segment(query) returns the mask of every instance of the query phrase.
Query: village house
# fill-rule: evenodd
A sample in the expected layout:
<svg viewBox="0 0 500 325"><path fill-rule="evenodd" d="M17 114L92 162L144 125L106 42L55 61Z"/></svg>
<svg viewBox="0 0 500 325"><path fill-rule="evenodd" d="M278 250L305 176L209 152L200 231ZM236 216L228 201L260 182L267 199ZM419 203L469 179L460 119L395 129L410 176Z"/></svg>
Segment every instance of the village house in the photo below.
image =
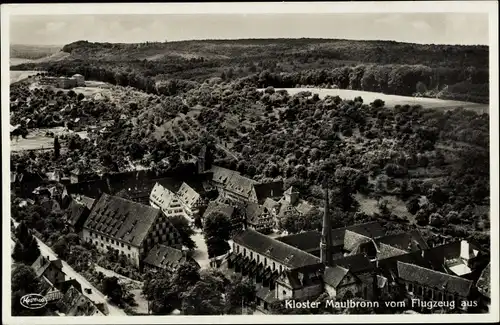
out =
<svg viewBox="0 0 500 325"><path fill-rule="evenodd" d="M217 189L219 193L219 198L225 199L225 198L240 202L252 202L260 204L263 204L267 198L278 198L282 196L283 190L283 185L282 181L277 181L260 183L242 175L239 172L217 166L213 166L208 171L212 176L211 182Z"/></svg>
<svg viewBox="0 0 500 325"><path fill-rule="evenodd" d="M101 311L94 302L93 302L87 297L79 291L73 286L71 286L64 295L57 303L58 308L60 313L64 314L66 316L105 316L106 314Z"/></svg>
<svg viewBox="0 0 500 325"><path fill-rule="evenodd" d="M81 195L75 195L68 207L66 223L71 231L72 232L80 234L87 219L96 201L95 199Z"/></svg>
<svg viewBox="0 0 500 325"><path fill-rule="evenodd" d="M313 209L313 206L307 202L299 198L299 192L291 186L284 192L282 197L277 201L270 199L264 200L264 205L270 208L276 223L277 223L284 218L289 215L295 215L300 216L305 215Z"/></svg>
<svg viewBox="0 0 500 325"><path fill-rule="evenodd" d="M161 184L158 181L153 188L150 195L150 205L158 208L169 217L176 216L182 216L192 223L196 217L201 217L200 210L207 206L207 201L204 196L191 187L191 186L184 182L178 187L169 185Z"/></svg>
<svg viewBox="0 0 500 325"><path fill-rule="evenodd" d="M177 248L181 248L182 244L180 236L177 231L169 221L167 216L162 213L159 209L114 196L109 195L104 193L95 204L91 212L84 225L82 235L84 241L92 243L101 251L107 251L111 249L117 250L120 254L124 254L134 265L141 266L140 262L146 257L150 249L155 245L161 243Z"/></svg>
<svg viewBox="0 0 500 325"><path fill-rule="evenodd" d="M173 274L181 264L186 263L190 263L195 266L199 267L199 264L192 258L188 256L186 251L160 244L156 244L150 251L144 260L144 264L145 270L149 270L156 271L165 270L168 272Z"/></svg>
<svg viewBox="0 0 500 325"><path fill-rule="evenodd" d="M84 172L79 168L74 168L70 173L70 182L74 184L75 183L85 182L92 181L100 179L100 177L97 173L91 172Z"/></svg>
<svg viewBox="0 0 500 325"><path fill-rule="evenodd" d="M61 76L58 81L57 84L59 88L65 89L69 89L77 86L77 81L75 78L69 77L71 78Z"/></svg>
<svg viewBox="0 0 500 325"><path fill-rule="evenodd" d="M257 203L251 202L247 202L244 208L245 218L247 226L256 230L264 234L271 233L275 225L274 220L272 216L270 211L265 207Z"/></svg>
<svg viewBox="0 0 500 325"><path fill-rule="evenodd" d="M60 259L54 260L50 260L48 256L47 257L40 255L31 266L33 269L37 278L39 278L51 287L53 291L60 285L65 282L65 277L66 275L63 271L62 261Z"/></svg>
<svg viewBox="0 0 500 325"><path fill-rule="evenodd" d="M84 87L85 85L85 77L80 74L76 74L71 77L74 79L75 79L77 88L78 87Z"/></svg>

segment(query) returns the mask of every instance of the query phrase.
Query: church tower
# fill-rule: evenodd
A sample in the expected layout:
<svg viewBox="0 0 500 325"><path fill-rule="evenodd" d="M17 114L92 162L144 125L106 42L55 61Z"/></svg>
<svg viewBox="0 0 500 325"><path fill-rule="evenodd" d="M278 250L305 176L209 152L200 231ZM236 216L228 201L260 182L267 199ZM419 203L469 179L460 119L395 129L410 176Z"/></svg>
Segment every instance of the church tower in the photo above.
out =
<svg viewBox="0 0 500 325"><path fill-rule="evenodd" d="M330 222L329 205L328 188L325 184L324 190L325 188L325 196L324 211L322 228L322 232L320 246L320 254L321 262L325 264L325 266L330 266L331 264L332 253L331 250L332 243L331 238L331 226Z"/></svg>

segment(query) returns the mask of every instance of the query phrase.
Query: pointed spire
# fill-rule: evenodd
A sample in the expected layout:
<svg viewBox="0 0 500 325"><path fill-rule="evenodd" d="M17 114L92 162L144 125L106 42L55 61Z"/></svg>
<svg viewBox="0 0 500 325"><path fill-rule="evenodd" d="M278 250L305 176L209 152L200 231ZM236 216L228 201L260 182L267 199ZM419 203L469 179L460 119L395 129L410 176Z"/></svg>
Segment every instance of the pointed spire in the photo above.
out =
<svg viewBox="0 0 500 325"><path fill-rule="evenodd" d="M322 228L322 232L320 246L320 254L321 260L326 266L330 265L331 257L331 251L330 253L331 245L331 230L329 208L329 198L328 187L325 181L324 188L325 192L324 211Z"/></svg>

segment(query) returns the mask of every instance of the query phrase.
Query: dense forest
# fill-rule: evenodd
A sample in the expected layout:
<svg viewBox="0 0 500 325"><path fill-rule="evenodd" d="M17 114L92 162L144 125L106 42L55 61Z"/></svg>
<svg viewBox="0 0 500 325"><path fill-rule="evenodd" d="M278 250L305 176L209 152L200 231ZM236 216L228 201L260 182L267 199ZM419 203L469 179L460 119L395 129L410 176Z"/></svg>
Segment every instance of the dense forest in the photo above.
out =
<svg viewBox="0 0 500 325"><path fill-rule="evenodd" d="M70 75L79 73L90 79L98 80L122 86L131 86L153 94L172 95L194 89L205 80L216 76L229 81L245 78L244 83L257 87L292 87L302 85L370 91L409 96L413 95L485 103L489 101L489 61L488 46L420 45L394 42L305 39L280 39L276 40L195 41L129 44L94 43L80 41L66 45L61 50L70 55L60 60L22 64L12 68L19 70L31 70L36 67L58 75Z"/></svg>

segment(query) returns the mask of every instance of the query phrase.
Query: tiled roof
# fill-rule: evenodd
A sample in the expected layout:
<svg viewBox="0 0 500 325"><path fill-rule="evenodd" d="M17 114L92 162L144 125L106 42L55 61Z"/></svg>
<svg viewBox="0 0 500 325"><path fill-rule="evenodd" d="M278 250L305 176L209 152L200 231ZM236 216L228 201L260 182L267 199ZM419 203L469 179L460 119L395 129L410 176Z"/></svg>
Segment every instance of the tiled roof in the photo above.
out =
<svg viewBox="0 0 500 325"><path fill-rule="evenodd" d="M306 231L308 232L303 232L295 234L279 237L275 239L284 243L297 248L303 251L309 252L314 251L319 249L321 238L321 233L317 231Z"/></svg>
<svg viewBox="0 0 500 325"><path fill-rule="evenodd" d="M78 222L84 215L87 208L85 205L74 200L72 200L68 208L69 216L68 214L68 219L67 221L69 225L75 226Z"/></svg>
<svg viewBox="0 0 500 325"><path fill-rule="evenodd" d="M62 264L61 260L57 259L58 260L49 260L45 257L42 255L40 255L31 266L34 270L37 277L38 277L42 276L49 266L52 265L56 268L62 271Z"/></svg>
<svg viewBox="0 0 500 325"><path fill-rule="evenodd" d="M473 283L471 280L469 280L455 276L425 268L419 266L398 261L397 265L398 275L400 279L410 282L419 284L427 287L445 291L451 293L464 297L468 296Z"/></svg>
<svg viewBox="0 0 500 325"><path fill-rule="evenodd" d="M178 197L186 206L191 207L200 199L200 194L195 191L192 187L185 183L183 183L177 192Z"/></svg>
<svg viewBox="0 0 500 325"><path fill-rule="evenodd" d="M159 268L174 268L187 260L182 251L162 244L157 244L150 250L147 256L143 262Z"/></svg>
<svg viewBox="0 0 500 325"><path fill-rule="evenodd" d="M231 219L232 216L234 212L234 207L224 203L215 201L211 201L206 209L203 216L205 218L211 214L215 212L219 212Z"/></svg>
<svg viewBox="0 0 500 325"><path fill-rule="evenodd" d="M383 236L385 232L384 228L377 222L369 222L367 223L359 224L346 227L342 228L337 228L332 230L332 244L335 246L340 246L344 245L344 237L347 230L351 231L358 234L371 238L377 238Z"/></svg>
<svg viewBox="0 0 500 325"><path fill-rule="evenodd" d="M95 205L90 214L84 226L86 228L120 240L134 246L140 246L145 238L151 227L155 221L161 214L160 210L146 205L141 204L121 198L109 195L104 193Z"/></svg>
<svg viewBox="0 0 500 325"><path fill-rule="evenodd" d="M150 196L150 200L154 202L156 204L161 208L163 209L168 208L171 202L176 199L176 197L175 193L170 190L159 183L156 183L151 192Z"/></svg>
<svg viewBox="0 0 500 325"><path fill-rule="evenodd" d="M270 211L272 211L273 208L277 207L278 204L279 203L271 198L266 198L266 199L262 205L268 209Z"/></svg>
<svg viewBox="0 0 500 325"><path fill-rule="evenodd" d="M76 289L72 285L68 290L61 300L57 304L59 310L67 316L92 316L100 313L98 309L94 303L87 297L81 293Z"/></svg>
<svg viewBox="0 0 500 325"><path fill-rule="evenodd" d="M255 184L254 187L257 197L259 203L263 203L267 198L274 198L281 197L283 194L283 181L278 181L266 183L263 183Z"/></svg>
<svg viewBox="0 0 500 325"><path fill-rule="evenodd" d="M310 212L314 207L306 201L299 199L295 206L294 206L297 211L302 215L304 215Z"/></svg>
<svg viewBox="0 0 500 325"><path fill-rule="evenodd" d="M407 251L402 250L392 246L387 245L383 243L379 243L377 257L379 260L389 258L394 256L403 255L407 253Z"/></svg>
<svg viewBox="0 0 500 325"><path fill-rule="evenodd" d="M489 298L490 298L491 291L490 293L491 286L490 269L490 263L488 263L488 264L482 272L477 282L477 287L479 292L485 296Z"/></svg>
<svg viewBox="0 0 500 325"><path fill-rule="evenodd" d="M299 268L311 265L316 265L321 263L320 259L315 256L279 241L271 238L256 231L251 229L247 229L234 236L233 241L251 250L268 257L278 262L283 264L291 269Z"/></svg>
<svg viewBox="0 0 500 325"><path fill-rule="evenodd" d="M263 215L266 211L264 210L267 209L257 203L251 202L247 202L245 209L247 220L250 224L254 224L258 223L259 217Z"/></svg>
<svg viewBox="0 0 500 325"><path fill-rule="evenodd" d="M86 206L89 210L92 209L93 206L96 200L92 198L82 195L78 197L78 201L79 201Z"/></svg>
<svg viewBox="0 0 500 325"><path fill-rule="evenodd" d="M402 250L407 251L413 251L423 249L428 249L428 246L426 242L423 238L421 234L418 230L413 230L413 231L397 234L385 236L381 237L376 240L377 243L383 243Z"/></svg>
<svg viewBox="0 0 500 325"><path fill-rule="evenodd" d="M380 288L384 288L386 285L388 281L388 279L387 278L383 276L377 275L376 277L377 281L376 284L377 282L377 287Z"/></svg>
<svg viewBox="0 0 500 325"><path fill-rule="evenodd" d="M234 175L239 175L239 173L235 171L217 166L213 165L209 171L210 172L211 172L213 176L212 180L215 182L220 183L224 185L228 185L227 184Z"/></svg>
<svg viewBox="0 0 500 325"><path fill-rule="evenodd" d="M255 181L239 174L233 174L231 178L228 181L225 186L226 190L228 190L244 197L249 198L254 188L253 186L257 183Z"/></svg>
<svg viewBox="0 0 500 325"><path fill-rule="evenodd" d="M331 267L327 267L325 270L323 277L324 282L334 288L335 288L340 284L342 280L349 271L349 270L340 266L335 266Z"/></svg>
<svg viewBox="0 0 500 325"><path fill-rule="evenodd" d="M333 260L333 264L339 266L343 267L354 273L364 272L372 270L376 267L364 254L354 255L346 256L340 259Z"/></svg>
<svg viewBox="0 0 500 325"><path fill-rule="evenodd" d="M72 280L67 280L63 282L62 282L57 285L60 291L63 293L67 292L71 287L73 287L78 291L81 293L82 292L82 288L80 283L75 279L70 279Z"/></svg>
<svg viewBox="0 0 500 325"><path fill-rule="evenodd" d="M371 238L365 236L357 233L350 230L346 230L344 236L344 249L348 251L352 251L356 248L361 244L371 241Z"/></svg>
<svg viewBox="0 0 500 325"><path fill-rule="evenodd" d="M275 297L275 290L270 290L269 287L261 287L256 293L256 297L268 303L272 303L276 301L277 300Z"/></svg>

